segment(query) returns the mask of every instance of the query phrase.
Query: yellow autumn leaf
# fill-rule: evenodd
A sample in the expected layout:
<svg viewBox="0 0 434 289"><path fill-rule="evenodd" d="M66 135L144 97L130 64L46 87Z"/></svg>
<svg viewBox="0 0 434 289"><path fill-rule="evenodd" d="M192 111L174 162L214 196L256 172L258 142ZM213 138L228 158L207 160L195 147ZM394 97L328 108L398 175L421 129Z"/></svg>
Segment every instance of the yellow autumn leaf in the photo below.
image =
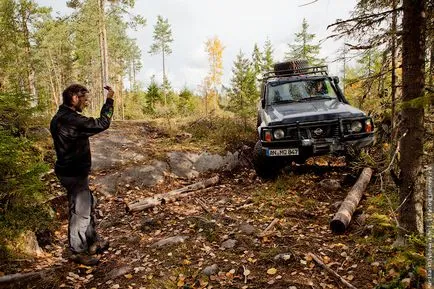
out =
<svg viewBox="0 0 434 289"><path fill-rule="evenodd" d="M267 270L267 274L272 275L276 274L277 273L277 269L275 268L271 268Z"/></svg>
<svg viewBox="0 0 434 289"><path fill-rule="evenodd" d="M187 259L184 259L182 263L184 264L182 265L190 265L191 263L191 261Z"/></svg>
<svg viewBox="0 0 434 289"><path fill-rule="evenodd" d="M177 282L177 286L179 287L183 287L185 283L183 279L181 279Z"/></svg>
<svg viewBox="0 0 434 289"><path fill-rule="evenodd" d="M131 274L128 274L124 275L125 278L130 279L133 277Z"/></svg>

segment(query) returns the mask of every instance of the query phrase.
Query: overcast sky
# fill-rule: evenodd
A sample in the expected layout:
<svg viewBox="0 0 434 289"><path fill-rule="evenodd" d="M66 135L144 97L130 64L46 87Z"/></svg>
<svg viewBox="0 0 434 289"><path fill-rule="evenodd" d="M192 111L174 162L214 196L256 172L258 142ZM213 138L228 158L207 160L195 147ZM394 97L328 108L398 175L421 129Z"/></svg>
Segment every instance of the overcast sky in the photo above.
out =
<svg viewBox="0 0 434 289"><path fill-rule="evenodd" d="M305 6L301 6L313 0L209 0L137 0L133 13L141 15L147 19L147 26L135 32L131 32L142 51L142 61L143 67L137 78L147 86L152 75L156 75L157 81L161 81L162 71L162 55L151 56L148 52L152 42L153 30L158 14L168 19L171 26L173 39L172 48L173 53L166 58L166 71L173 88L178 90L185 85L192 89L196 89L208 72L208 61L204 43L209 38L216 36L221 40L225 48L223 54L223 63L224 69L223 84L228 85L230 81L233 62L240 50L250 57L255 42L262 48L268 36L274 48L274 61L282 61L284 54L288 49L288 44L294 40L294 33L299 32L304 17L309 25L309 32L316 34L316 41L323 41L321 52L322 57L326 57L329 64L329 69L332 74L341 74L342 63L330 63L336 59L337 50L343 47L342 41L324 40L332 32L325 30L327 26L336 20L348 18L355 5L356 0L321 0ZM54 12L64 15L72 11L66 7L64 0L36 0L40 5L52 7Z"/></svg>

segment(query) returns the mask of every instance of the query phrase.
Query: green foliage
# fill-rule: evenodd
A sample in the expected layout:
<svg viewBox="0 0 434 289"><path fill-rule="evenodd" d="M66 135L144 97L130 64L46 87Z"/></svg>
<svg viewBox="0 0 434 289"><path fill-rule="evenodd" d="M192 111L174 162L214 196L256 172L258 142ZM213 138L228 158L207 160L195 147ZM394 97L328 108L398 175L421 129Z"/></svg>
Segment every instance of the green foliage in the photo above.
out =
<svg viewBox="0 0 434 289"><path fill-rule="evenodd" d="M154 78L152 78L151 82L148 87L147 90L145 101L145 105L144 112L147 113L151 113L151 114L155 113L156 106L157 102L161 101L162 99L162 94L160 89Z"/></svg>
<svg viewBox="0 0 434 289"><path fill-rule="evenodd" d="M252 55L252 65L255 76L259 75L262 71L263 65L263 56L257 44L255 43Z"/></svg>
<svg viewBox="0 0 434 289"><path fill-rule="evenodd" d="M144 115L143 108L146 104L145 105L146 94L145 92L138 90L137 91L133 91L126 94L124 101L124 110L125 116L124 114L125 119L129 120L138 119L143 119Z"/></svg>
<svg viewBox="0 0 434 289"><path fill-rule="evenodd" d="M254 125L254 121L252 120L248 123L247 130L243 121L234 117L224 117L216 116L211 119L201 119L190 123L184 127L182 129L192 134L194 139L198 141L206 141L218 146L226 150L241 148L243 144L250 144L255 138L256 131Z"/></svg>
<svg viewBox="0 0 434 289"><path fill-rule="evenodd" d="M315 37L315 34L308 33L308 28L309 26L306 20L307 19L303 19L301 32L295 34L295 38L294 43L296 44L289 45L290 51L284 55L286 59L306 59L310 65L320 65L324 64L325 60L318 57L320 52L320 44L312 44Z"/></svg>
<svg viewBox="0 0 434 289"><path fill-rule="evenodd" d="M194 97L195 97L192 91L191 91L186 87L184 87L180 93L179 95L179 99L177 105L178 113L182 115L189 115L194 111L196 107L196 103L194 101Z"/></svg>
<svg viewBox="0 0 434 289"><path fill-rule="evenodd" d="M30 96L20 93L0 93L0 109L1 113L0 118L0 130L10 135L17 136L24 136L27 129L32 120L35 109L30 108Z"/></svg>
<svg viewBox="0 0 434 289"><path fill-rule="evenodd" d="M29 229L33 231L44 226L43 220L47 220L48 216L48 212L47 208L38 205L44 198L44 185L40 179L40 175L48 170L48 166L43 161L43 156L40 150L36 148L33 144L23 136L28 126L32 120L32 111L28 106L27 98L24 94L0 94L0 111L2 116L1 120L0 137L0 232L1 237L0 241L0 255L5 255L6 247L7 243L13 240L23 231Z"/></svg>
<svg viewBox="0 0 434 289"><path fill-rule="evenodd" d="M157 15L157 22L154 26L154 32L153 36L154 42L151 46L149 53L154 54L159 54L160 52L166 55L171 54L172 51L169 45L173 40L170 25L167 18L165 20L161 15Z"/></svg>
<svg viewBox="0 0 434 289"><path fill-rule="evenodd" d="M243 120L246 128L248 119L255 115L256 107L256 103L259 98L259 93L256 87L255 80L256 82L254 71L248 59L244 57L244 54L240 51L234 63L234 66L232 70L233 74L231 81L231 88L229 94L230 97L227 109L233 112Z"/></svg>
<svg viewBox="0 0 434 289"><path fill-rule="evenodd" d="M420 236L413 235L408 238L408 244L404 247L401 248L386 261L385 276L384 281L375 289L416 288L424 288L423 285L426 281L427 273L425 269L426 261L424 254L426 243L424 239ZM409 279L410 281L409 287L406 287L402 282L403 279ZM390 272L398 272L395 274L390 274Z"/></svg>
<svg viewBox="0 0 434 289"><path fill-rule="evenodd" d="M262 71L263 72L271 71L273 68L274 61L273 58L273 50L271 42L269 39L267 39L264 45L263 55L262 66L263 64Z"/></svg>

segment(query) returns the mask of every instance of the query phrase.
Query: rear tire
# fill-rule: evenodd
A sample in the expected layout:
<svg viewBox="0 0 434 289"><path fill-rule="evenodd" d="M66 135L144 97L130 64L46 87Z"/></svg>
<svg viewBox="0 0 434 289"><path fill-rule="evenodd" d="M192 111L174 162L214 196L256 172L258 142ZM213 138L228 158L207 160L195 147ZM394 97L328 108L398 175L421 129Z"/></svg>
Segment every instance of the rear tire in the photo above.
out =
<svg viewBox="0 0 434 289"><path fill-rule="evenodd" d="M277 158L272 159L265 156L263 149L262 151L262 146L261 141L258 141L254 147L253 156L253 164L257 175L262 178L267 179L271 179L277 177L279 171L282 167L282 161Z"/></svg>

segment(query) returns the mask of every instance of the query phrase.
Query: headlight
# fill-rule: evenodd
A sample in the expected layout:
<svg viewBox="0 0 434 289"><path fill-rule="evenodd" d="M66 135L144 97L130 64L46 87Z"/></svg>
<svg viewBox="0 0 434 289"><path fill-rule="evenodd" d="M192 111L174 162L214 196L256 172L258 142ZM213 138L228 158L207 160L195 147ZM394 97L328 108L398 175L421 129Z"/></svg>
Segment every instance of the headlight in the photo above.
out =
<svg viewBox="0 0 434 289"><path fill-rule="evenodd" d="M357 132L355 133L361 132L363 126L361 122L359 121L353 121L351 124L351 131L353 132Z"/></svg>
<svg viewBox="0 0 434 289"><path fill-rule="evenodd" d="M281 129L275 129L273 133L274 139L278 140L283 138L284 136L285 135L283 130Z"/></svg>

